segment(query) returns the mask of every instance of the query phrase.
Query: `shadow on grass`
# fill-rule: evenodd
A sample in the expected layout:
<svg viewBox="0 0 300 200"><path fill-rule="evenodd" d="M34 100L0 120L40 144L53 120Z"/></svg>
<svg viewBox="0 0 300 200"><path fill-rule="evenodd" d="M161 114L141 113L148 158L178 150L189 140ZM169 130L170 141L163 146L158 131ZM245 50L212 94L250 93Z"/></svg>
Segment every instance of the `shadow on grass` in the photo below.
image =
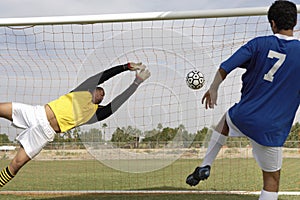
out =
<svg viewBox="0 0 300 200"><path fill-rule="evenodd" d="M77 195L75 190L73 194L40 194L14 195L4 195L12 198L3 198L4 196L0 197L6 200L23 200L27 199L34 200L99 200L97 199L106 200L181 200L185 199L192 200L197 200L201 199L206 200L257 200L258 197L254 195L245 195L223 194L217 194L201 193L201 191L193 190L188 190L183 188L169 187L156 187L132 191L134 193L129 193L130 191L125 191L124 193L120 192L114 194L112 193L89 193L85 194L79 193Z"/></svg>
<svg viewBox="0 0 300 200"><path fill-rule="evenodd" d="M226 195L200 194L89 194L87 195L65 196L45 198L38 198L35 200L95 200L99 199L104 200L136 200L134 199L143 200L181 200L185 199L192 200L200 200L198 199L208 200L257 200L257 196L235 195Z"/></svg>
<svg viewBox="0 0 300 200"><path fill-rule="evenodd" d="M63 192L59 194L40 193L34 194L22 194L10 195L12 194L5 195L1 195L0 199L7 200L64 200L99 200L97 199L106 200L181 200L185 199L192 200L200 200L198 199L207 200L258 200L258 195L234 194L214 194L192 188L190 190L185 188L170 187L166 186L167 187L158 187L148 188L137 190L120 192L122 191L116 191L116 193L94 192L96 193L81 193L74 191L74 193L63 194ZM278 200L298 200L300 196L280 196Z"/></svg>
<svg viewBox="0 0 300 200"><path fill-rule="evenodd" d="M62 197L42 198L38 198L34 200L99 200L97 199L106 200L186 200L184 199L193 200L200 200L198 199L207 200L257 200L259 196L251 195L233 195L211 194L132 194L134 195L128 194L88 194L90 195L68 196ZM300 196L281 196L283 197L279 197L279 200L298 200Z"/></svg>
<svg viewBox="0 0 300 200"><path fill-rule="evenodd" d="M191 194L187 193L183 194L177 193L149 193L150 191L147 193L140 193L136 192L133 194L125 193L113 194L97 193L66 195L67 194L53 195L55 194L49 195L44 194L34 195L1 195L1 200L29 200L27 199L34 200L99 200L97 199L106 200L181 200L185 199L192 200L200 200L198 199L207 200L258 200L258 195L228 194L215 194L197 193ZM298 200L300 196L283 196L283 195L279 197L279 200Z"/></svg>

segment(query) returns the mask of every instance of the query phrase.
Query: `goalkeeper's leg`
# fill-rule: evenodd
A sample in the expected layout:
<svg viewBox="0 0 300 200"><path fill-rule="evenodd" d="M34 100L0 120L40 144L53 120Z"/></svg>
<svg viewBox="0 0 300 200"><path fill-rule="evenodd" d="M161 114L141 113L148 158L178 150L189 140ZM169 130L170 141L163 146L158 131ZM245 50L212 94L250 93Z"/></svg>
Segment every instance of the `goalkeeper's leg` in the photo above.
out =
<svg viewBox="0 0 300 200"><path fill-rule="evenodd" d="M14 176L14 174L12 174L10 168L9 170L9 166L7 166L7 167L1 170L0 175L0 187L2 187L11 180Z"/></svg>
<svg viewBox="0 0 300 200"><path fill-rule="evenodd" d="M10 102L6 102L8 103L0 103L0 117L3 118L7 119L11 121L12 121L12 103Z"/></svg>
<svg viewBox="0 0 300 200"><path fill-rule="evenodd" d="M22 148L21 146L16 155L8 166L2 169L0 173L0 188L2 187L15 177L14 176L18 173L18 172L27 162L31 160L27 155L23 147Z"/></svg>

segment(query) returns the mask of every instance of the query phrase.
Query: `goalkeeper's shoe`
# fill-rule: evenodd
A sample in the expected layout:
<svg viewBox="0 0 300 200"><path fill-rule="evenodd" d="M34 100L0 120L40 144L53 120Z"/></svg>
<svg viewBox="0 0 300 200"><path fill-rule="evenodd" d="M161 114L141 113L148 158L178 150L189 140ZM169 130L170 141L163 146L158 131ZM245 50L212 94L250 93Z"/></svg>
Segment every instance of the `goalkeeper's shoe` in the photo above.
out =
<svg viewBox="0 0 300 200"><path fill-rule="evenodd" d="M197 167L192 174L189 175L186 180L186 183L190 185L191 186L195 186L202 180L204 180L208 178L210 174L210 168L212 168L208 165L207 165L203 167Z"/></svg>

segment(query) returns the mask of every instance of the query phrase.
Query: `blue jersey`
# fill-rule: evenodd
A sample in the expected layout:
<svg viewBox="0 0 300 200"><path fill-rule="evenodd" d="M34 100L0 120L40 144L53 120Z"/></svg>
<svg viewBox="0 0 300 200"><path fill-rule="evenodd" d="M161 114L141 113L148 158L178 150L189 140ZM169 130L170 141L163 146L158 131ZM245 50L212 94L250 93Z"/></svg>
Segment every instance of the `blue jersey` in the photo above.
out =
<svg viewBox="0 0 300 200"><path fill-rule="evenodd" d="M241 98L239 102L232 106L229 110L229 115L233 123L246 135L258 143L265 146L283 146L284 143L289 133L297 111L300 101L300 41L295 38L277 34L274 35L254 38L235 52L229 59L222 63L220 67L229 73L234 69L238 67L246 68L246 72L242 76L242 81Z"/></svg>

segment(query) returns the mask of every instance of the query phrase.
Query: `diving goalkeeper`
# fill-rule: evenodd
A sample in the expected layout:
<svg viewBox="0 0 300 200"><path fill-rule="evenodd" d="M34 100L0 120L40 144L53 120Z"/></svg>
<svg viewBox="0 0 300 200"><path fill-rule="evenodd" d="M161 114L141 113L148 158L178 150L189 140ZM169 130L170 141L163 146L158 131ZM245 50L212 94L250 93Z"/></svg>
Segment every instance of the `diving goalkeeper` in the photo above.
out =
<svg viewBox="0 0 300 200"><path fill-rule="evenodd" d="M0 117L10 120L14 126L24 129L15 139L20 142L20 147L17 153L8 166L3 169L0 173L0 187L2 187L12 179L25 164L39 154L43 147L54 139L55 134L65 132L73 128L86 124L91 124L105 119L111 115L137 90L138 86L150 76L149 70L141 63L135 63L131 62L126 64L113 67L97 74L87 79L72 91L43 106L38 105L34 106L12 102L4 103L0 103ZM98 85L119 74L128 70L133 71L137 71L133 83L124 91L112 100L108 105L104 106L99 105L102 101L105 95L104 89Z"/></svg>

